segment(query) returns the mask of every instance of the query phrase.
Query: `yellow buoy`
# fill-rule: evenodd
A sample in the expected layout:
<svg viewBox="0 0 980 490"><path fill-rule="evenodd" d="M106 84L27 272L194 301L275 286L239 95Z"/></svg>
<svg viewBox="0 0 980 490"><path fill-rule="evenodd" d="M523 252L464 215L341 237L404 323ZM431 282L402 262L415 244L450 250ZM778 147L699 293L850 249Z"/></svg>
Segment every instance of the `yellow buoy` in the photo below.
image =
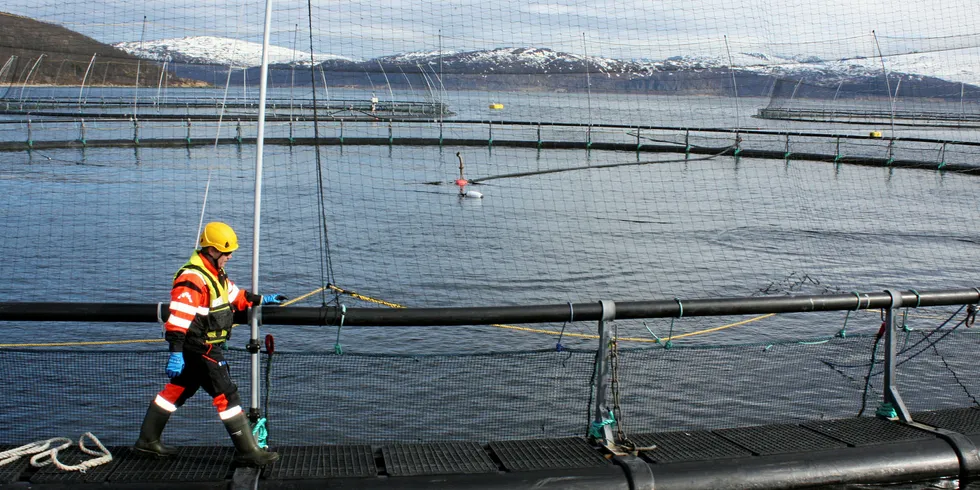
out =
<svg viewBox="0 0 980 490"><path fill-rule="evenodd" d="M505 106L501 103L491 103L489 106L490 109L495 110L502 110L504 107Z"/></svg>
<svg viewBox="0 0 980 490"><path fill-rule="evenodd" d="M882 138L882 132L880 131L871 131L869 135L872 138Z"/></svg>

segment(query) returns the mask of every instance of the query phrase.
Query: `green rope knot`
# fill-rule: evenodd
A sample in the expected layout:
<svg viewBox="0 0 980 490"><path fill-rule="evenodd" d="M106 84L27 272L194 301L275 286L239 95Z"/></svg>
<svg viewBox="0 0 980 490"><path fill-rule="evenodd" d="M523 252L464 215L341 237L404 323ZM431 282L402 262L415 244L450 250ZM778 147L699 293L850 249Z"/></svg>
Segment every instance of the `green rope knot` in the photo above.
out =
<svg viewBox="0 0 980 490"><path fill-rule="evenodd" d="M258 446L264 449L268 448L267 440L268 436L267 424L267 419L263 417L259 418L252 429L253 436L255 437Z"/></svg>
<svg viewBox="0 0 980 490"><path fill-rule="evenodd" d="M846 328L842 328L837 332L836 337L842 338L846 338L847 335Z"/></svg>
<svg viewBox="0 0 980 490"><path fill-rule="evenodd" d="M596 438L602 438L603 436L602 430L605 426L614 424L616 423L615 416L613 412L609 412L609 418L601 420L601 422L595 421L591 423L589 431L589 435Z"/></svg>
<svg viewBox="0 0 980 490"><path fill-rule="evenodd" d="M890 402L882 402L876 411L876 415L882 417L889 418L893 418L897 416L897 412Z"/></svg>
<svg viewBox="0 0 980 490"><path fill-rule="evenodd" d="M664 349L668 349L672 348L673 345L671 340L667 340L664 344ZM658 341L659 343L659 338Z"/></svg>

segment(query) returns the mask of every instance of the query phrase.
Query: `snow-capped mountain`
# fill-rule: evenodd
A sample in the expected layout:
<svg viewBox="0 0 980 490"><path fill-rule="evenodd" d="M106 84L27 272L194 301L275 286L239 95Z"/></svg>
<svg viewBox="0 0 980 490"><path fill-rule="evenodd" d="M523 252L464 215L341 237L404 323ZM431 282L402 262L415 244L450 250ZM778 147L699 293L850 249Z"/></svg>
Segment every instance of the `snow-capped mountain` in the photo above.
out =
<svg viewBox="0 0 980 490"><path fill-rule="evenodd" d="M892 76L910 80L926 80L933 88L946 84L943 93L949 93L953 84L980 85L980 48L885 57L883 70L881 58L874 57L827 60L805 55L782 56L759 53L734 53L730 56L684 55L658 60L623 60L594 56L585 56L538 47L505 47L485 50L411 52L380 57L369 60L356 60L336 55L318 54L314 57L327 73L334 73L333 82L356 85L369 81L365 74L383 72L388 73L457 75L455 82L444 80L462 88L490 75L530 75L523 82L538 88L573 89L581 84L569 78L561 81L553 75L591 75L594 88L611 90L716 91L730 73L747 80L738 86L759 94L772 78L803 79L812 84L834 85L851 82L869 84L886 70ZM260 64L261 44L225 38L198 36L154 41L117 43L116 47L135 55L159 61L169 60L180 63L229 65L239 67L253 67ZM272 45L270 52L270 64L309 64L309 53ZM396 77L389 77L392 84L400 83Z"/></svg>
<svg viewBox="0 0 980 490"><path fill-rule="evenodd" d="M656 72L722 70L754 73L769 76L832 78L877 77L883 73L881 58L854 58L835 60L825 60L812 56L782 56L757 53L733 53L732 57L683 55L659 60L627 61L601 57L589 57L542 48L521 47L474 51L414 52L382 57L374 60L383 64L433 65L440 63L444 72L459 72L470 71L476 67L485 67L485 73L508 73L538 70L542 73L578 73L587 71L600 74L628 74L634 76L645 76ZM912 78L933 77L956 83L980 85L980 50L920 53L885 57L884 68L891 74L904 75Z"/></svg>
<svg viewBox="0 0 980 490"><path fill-rule="evenodd" d="M204 36L187 37L146 41L122 42L112 45L130 54L157 61L170 61L178 63L212 64L228 66L245 67L257 66L261 64L262 44L223 37ZM269 46L269 64L310 64L310 53L277 46ZM326 54L315 54L314 59L318 62L333 60L351 61L348 57Z"/></svg>

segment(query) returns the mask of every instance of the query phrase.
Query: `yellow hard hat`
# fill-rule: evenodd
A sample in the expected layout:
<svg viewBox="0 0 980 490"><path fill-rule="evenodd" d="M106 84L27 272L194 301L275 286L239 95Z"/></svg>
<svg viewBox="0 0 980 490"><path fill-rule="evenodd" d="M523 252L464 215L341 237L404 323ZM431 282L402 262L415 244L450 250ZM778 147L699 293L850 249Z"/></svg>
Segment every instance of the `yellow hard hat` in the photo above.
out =
<svg viewBox="0 0 980 490"><path fill-rule="evenodd" d="M220 222L211 222L206 224L203 231L200 236L199 242L200 248L213 247L223 253L227 253L235 251L239 247L237 237L233 229L227 224Z"/></svg>

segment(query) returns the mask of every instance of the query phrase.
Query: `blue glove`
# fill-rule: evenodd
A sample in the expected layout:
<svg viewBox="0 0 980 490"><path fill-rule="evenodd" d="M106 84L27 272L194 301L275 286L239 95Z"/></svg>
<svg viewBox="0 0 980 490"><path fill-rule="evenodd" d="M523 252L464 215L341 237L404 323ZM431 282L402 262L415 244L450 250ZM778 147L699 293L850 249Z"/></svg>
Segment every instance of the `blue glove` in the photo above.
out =
<svg viewBox="0 0 980 490"><path fill-rule="evenodd" d="M281 294L267 294L261 296L261 305L279 305L288 299L287 297Z"/></svg>
<svg viewBox="0 0 980 490"><path fill-rule="evenodd" d="M171 379L179 375L183 370L185 363L183 356L181 352L171 352L166 368L166 374Z"/></svg>

